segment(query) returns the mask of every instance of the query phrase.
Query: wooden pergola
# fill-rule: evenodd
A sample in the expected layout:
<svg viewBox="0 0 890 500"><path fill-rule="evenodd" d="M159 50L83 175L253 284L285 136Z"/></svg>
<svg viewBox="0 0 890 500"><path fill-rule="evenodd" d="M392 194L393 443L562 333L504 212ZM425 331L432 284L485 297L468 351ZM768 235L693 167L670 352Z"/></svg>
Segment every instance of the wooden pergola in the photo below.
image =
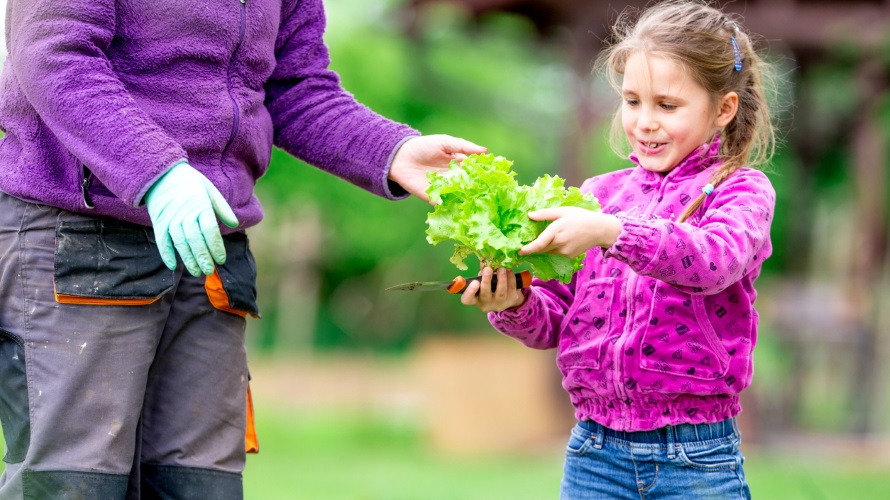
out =
<svg viewBox="0 0 890 500"><path fill-rule="evenodd" d="M879 346L890 339L881 336L881 309L888 309L887 287L890 280L890 229L888 225L888 136L882 129L876 109L880 100L887 98L890 87L890 0L740 0L720 4L724 10L741 16L747 29L763 38L761 43L793 60L796 81L800 81L825 64L843 60L855 90L853 111L831 118L831 124L814 114L809 97L795 89L790 130L784 132L785 143L796 152L799 184L790 203L792 212L801 214L802 223L791 228L792 234L774 236L775 244L789 245L796 255L807 256L812 236L812 218L808 215L815 202L814 177L809 169L834 147L848 145L851 173L855 180L855 220L850 220L855 239L844 275L834 285L830 300L843 300L840 322L826 323L820 315L825 309L811 303L812 315L783 322L798 331L786 333L800 345L814 340L807 330L837 326L855 360L849 397L852 412L850 430L865 434L875 427ZM425 11L430 4L445 3L461 6L475 22L493 13L509 13L525 17L532 23L542 42L558 46L580 78L586 78L612 22L623 8L644 8L650 1L598 2L586 0L409 0L405 7L409 20L408 34L419 38ZM588 85L579 85L575 90L575 128L564 139L563 176L574 185L582 179L584 142L606 111L594 102ZM792 263L788 274L797 277L798 291L805 286L807 259L801 258Z"/></svg>

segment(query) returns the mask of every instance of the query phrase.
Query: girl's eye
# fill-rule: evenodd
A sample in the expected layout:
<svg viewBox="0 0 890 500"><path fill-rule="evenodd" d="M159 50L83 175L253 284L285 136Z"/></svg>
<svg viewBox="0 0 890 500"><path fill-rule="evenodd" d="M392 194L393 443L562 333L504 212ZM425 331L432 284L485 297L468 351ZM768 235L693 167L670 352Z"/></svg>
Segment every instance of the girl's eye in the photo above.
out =
<svg viewBox="0 0 890 500"><path fill-rule="evenodd" d="M625 100L625 104L629 106L636 106L639 102L637 99L627 98Z"/></svg>
<svg viewBox="0 0 890 500"><path fill-rule="evenodd" d="M660 106L664 109L668 111L671 111L677 109L677 106L673 104L663 103Z"/></svg>

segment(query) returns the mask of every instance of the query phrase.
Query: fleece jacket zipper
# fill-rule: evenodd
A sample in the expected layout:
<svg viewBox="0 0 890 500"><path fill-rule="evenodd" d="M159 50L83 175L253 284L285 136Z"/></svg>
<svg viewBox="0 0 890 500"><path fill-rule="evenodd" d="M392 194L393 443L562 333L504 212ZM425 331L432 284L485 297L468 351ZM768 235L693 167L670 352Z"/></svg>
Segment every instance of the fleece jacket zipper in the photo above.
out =
<svg viewBox="0 0 890 500"><path fill-rule="evenodd" d="M225 171L224 159L230 148L237 134L240 124L240 108L235 98L232 83L232 70L235 57L244 41L246 28L246 0L240 0L240 14L239 37L232 54L228 70L227 81L227 86L233 112L233 121L230 136L224 148L220 158L221 169L228 181L228 198L231 199L233 195L233 188L231 179Z"/></svg>

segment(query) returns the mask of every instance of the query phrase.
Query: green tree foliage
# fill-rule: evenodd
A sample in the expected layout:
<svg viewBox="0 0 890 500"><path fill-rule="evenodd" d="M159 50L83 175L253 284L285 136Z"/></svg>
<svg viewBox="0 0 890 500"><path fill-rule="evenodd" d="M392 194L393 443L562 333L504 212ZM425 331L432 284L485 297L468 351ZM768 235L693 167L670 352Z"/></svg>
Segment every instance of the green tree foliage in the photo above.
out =
<svg viewBox="0 0 890 500"><path fill-rule="evenodd" d="M259 345L399 350L409 346L418 335L489 331L485 316L448 294L384 292L385 287L402 282L451 279L455 274L448 245L430 246L425 239L426 219L433 208L416 199L393 202L382 200L275 150L270 171L258 184L258 193L266 208L268 221L252 232L261 273L260 300L265 319L252 325ZM425 134L444 133L466 138L514 161L518 184L529 184L544 174L563 175L560 163L568 134L575 128L572 97L576 85L589 85L597 101L616 98L602 82L581 80L555 45L542 44L527 21L510 15L490 15L480 24L471 24L462 11L444 1L418 20L413 39L404 25L401 0L327 2L329 27L326 37L335 69L357 99L383 115L408 124ZM815 242L819 206L852 207L856 184L851 172L849 143L835 130L857 112L855 87L850 76L856 54L837 58L796 82L793 61L780 67L779 110L781 146L768 172L778 195L773 230L774 255L765 264L764 273L805 272ZM584 152L589 169L581 174L589 177L628 165L608 147L609 115L600 126L594 127ZM876 112L890 123L886 97ZM315 279L304 282L294 277L294 267ZM474 261L465 275L475 275ZM809 136L812 148L800 142Z"/></svg>
<svg viewBox="0 0 890 500"><path fill-rule="evenodd" d="M258 183L257 190L269 219L253 232L260 273L260 300L265 319L252 325L261 348L295 344L286 337L306 325L315 325L297 345L304 347L343 347L363 349L400 349L409 345L417 335L438 332L460 333L490 329L483 314L461 305L456 297L446 294L382 292L387 286L406 281L452 279L455 275L448 248L430 246L426 240L426 218L432 207L416 199L393 202L380 199L298 161L276 150L269 173ZM422 26L422 40L409 40L399 24L397 2L364 2L353 0L328 3L329 29L325 39L330 47L333 67L341 76L343 85L363 103L387 117L408 124L426 134L446 133L471 140L515 161L519 183L530 183L545 173L557 174L564 115L570 105L564 90L572 78L558 54L535 43L530 28L515 18L495 18L487 28L468 35L461 11L445 8L435 14L435 21ZM259 246L276 232L300 230L282 228L280 223L309 206L321 224L320 252L306 265L320 277L316 317L296 318L305 325L278 322L288 302L278 280L294 279L282 271L282 257ZM466 275L478 274L470 261Z"/></svg>

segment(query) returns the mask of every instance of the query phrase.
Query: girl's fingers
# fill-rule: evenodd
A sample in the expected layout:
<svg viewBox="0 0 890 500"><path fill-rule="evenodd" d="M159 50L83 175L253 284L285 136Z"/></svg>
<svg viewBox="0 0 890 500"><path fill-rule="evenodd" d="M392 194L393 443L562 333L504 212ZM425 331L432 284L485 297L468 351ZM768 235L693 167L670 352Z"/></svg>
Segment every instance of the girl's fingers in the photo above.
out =
<svg viewBox="0 0 890 500"><path fill-rule="evenodd" d="M465 305L476 305L478 301L477 293L479 290L480 285L478 280L473 280L467 287L464 291L461 296L461 302Z"/></svg>
<svg viewBox="0 0 890 500"><path fill-rule="evenodd" d="M498 282L494 290L491 289L494 272L490 267L484 267L480 273L481 279L472 281L461 295L461 303L465 305L473 305L485 312L501 311L509 307L510 298L515 296L517 289L515 280L511 279L513 275L512 270L503 268L497 271L497 278Z"/></svg>
<svg viewBox="0 0 890 500"><path fill-rule="evenodd" d="M536 239L524 246L519 251L519 255L527 255L537 253L543 253L550 249L553 238L553 231L549 229L553 226L548 226Z"/></svg>
<svg viewBox="0 0 890 500"><path fill-rule="evenodd" d="M511 285L515 288L515 281L507 278L513 273L508 269L502 268L498 270L498 281L495 292L495 296L497 300L503 301L508 294Z"/></svg>
<svg viewBox="0 0 890 500"><path fill-rule="evenodd" d="M478 294L481 303L486 305L490 303L492 299L492 294L491 281L493 274L493 270L489 267L485 267L482 271Z"/></svg>
<svg viewBox="0 0 890 500"><path fill-rule="evenodd" d="M565 207L555 207L553 208L549 208L537 210L528 213L529 218L533 220L539 221L548 220L555 220L565 215Z"/></svg>

